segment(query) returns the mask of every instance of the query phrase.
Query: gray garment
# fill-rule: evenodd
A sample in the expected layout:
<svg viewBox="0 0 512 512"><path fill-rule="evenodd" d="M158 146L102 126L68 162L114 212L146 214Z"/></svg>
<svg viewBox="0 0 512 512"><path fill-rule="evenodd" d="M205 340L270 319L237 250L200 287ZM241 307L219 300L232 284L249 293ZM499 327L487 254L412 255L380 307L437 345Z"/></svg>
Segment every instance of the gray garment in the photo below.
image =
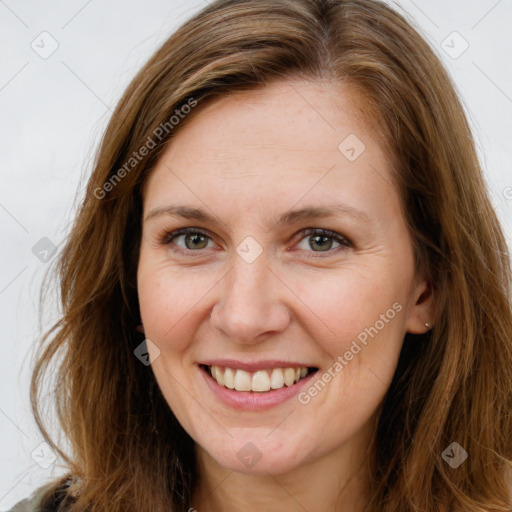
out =
<svg viewBox="0 0 512 512"><path fill-rule="evenodd" d="M47 489L48 485L45 485L35 490L30 496L19 502L8 512L38 512L40 507L40 503L43 495Z"/></svg>

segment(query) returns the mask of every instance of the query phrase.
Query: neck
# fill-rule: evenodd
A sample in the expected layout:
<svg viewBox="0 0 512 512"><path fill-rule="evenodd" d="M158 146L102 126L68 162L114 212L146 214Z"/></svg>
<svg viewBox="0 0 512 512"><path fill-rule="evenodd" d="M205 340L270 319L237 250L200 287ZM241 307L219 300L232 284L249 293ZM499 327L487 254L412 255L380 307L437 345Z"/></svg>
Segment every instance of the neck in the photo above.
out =
<svg viewBox="0 0 512 512"><path fill-rule="evenodd" d="M304 510L328 510L336 512L363 512L368 502L369 489L369 467L373 447L370 435L360 435L320 458L303 464L286 473L278 474L244 474L221 467L207 452L197 446L197 455L199 480L192 504L194 508L201 512L245 512L249 509L253 512L304 512Z"/></svg>

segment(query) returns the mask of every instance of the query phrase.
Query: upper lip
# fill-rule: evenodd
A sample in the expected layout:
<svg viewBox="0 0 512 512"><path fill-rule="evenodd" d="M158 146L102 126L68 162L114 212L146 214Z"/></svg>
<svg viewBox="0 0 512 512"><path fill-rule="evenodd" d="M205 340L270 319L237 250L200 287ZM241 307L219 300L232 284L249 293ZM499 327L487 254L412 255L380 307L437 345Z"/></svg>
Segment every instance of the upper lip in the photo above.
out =
<svg viewBox="0 0 512 512"><path fill-rule="evenodd" d="M250 372L261 370L276 368L300 368L302 367L311 368L315 366L305 363L276 360L264 360L248 362L244 362L232 359L208 359L199 363L206 366L217 366L243 370Z"/></svg>

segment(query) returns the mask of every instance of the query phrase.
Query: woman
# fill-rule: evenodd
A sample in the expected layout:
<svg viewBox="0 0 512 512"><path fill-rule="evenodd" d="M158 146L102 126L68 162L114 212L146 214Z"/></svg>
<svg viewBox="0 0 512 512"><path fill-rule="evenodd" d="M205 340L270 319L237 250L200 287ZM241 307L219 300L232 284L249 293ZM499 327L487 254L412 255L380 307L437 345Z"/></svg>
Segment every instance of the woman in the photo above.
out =
<svg viewBox="0 0 512 512"><path fill-rule="evenodd" d="M32 396L36 419L47 439L66 461L69 474L43 488L16 510L137 511L337 510L351 512L510 511L512 316L510 297L511 268L507 245L488 196L465 115L447 73L424 39L398 14L377 0L223 0L212 3L170 37L137 75L122 98L105 133L83 203L58 265L64 316L49 334L33 375ZM41 415L39 392L55 358L62 357L54 386L58 416L72 449L67 455L48 438Z"/></svg>

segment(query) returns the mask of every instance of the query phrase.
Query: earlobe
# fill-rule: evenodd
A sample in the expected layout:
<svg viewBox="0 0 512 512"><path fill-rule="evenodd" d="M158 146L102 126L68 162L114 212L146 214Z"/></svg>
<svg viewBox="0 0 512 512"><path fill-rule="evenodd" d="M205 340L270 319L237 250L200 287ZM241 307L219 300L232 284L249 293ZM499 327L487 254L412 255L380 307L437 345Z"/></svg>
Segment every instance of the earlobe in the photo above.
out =
<svg viewBox="0 0 512 512"><path fill-rule="evenodd" d="M406 331L412 334L423 334L429 331L432 327L435 316L435 299L432 285L426 280L419 283L414 293L415 302L410 311L408 321L407 319Z"/></svg>

